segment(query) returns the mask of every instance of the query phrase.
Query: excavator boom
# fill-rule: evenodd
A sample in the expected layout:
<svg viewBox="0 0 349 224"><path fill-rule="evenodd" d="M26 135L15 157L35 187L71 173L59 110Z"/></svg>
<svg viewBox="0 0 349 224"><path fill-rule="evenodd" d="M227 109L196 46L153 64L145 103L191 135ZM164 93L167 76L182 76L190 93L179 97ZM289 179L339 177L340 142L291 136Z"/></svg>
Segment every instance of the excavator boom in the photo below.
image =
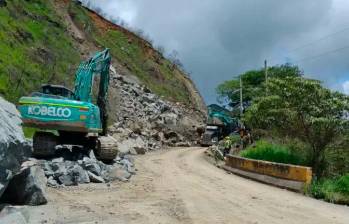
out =
<svg viewBox="0 0 349 224"><path fill-rule="evenodd" d="M100 117L102 128L102 135L106 135L107 123L108 118L106 106L107 96L110 77L109 71L111 60L109 49L105 49L104 51L98 53L90 59L86 61L81 63L76 74L74 94L76 100L81 101L88 102L92 102L92 91L94 78L95 74L100 76L97 100L97 105L100 110Z"/></svg>

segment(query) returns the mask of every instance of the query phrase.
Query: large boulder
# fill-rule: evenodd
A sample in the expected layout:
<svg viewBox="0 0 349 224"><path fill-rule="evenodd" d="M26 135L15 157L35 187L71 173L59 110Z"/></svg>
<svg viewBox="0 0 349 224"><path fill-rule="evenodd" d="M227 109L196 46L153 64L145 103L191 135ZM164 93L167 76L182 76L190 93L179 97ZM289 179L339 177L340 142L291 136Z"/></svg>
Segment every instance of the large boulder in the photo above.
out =
<svg viewBox="0 0 349 224"><path fill-rule="evenodd" d="M17 174L20 170L21 164L26 158L30 156L31 152L31 146L25 138L22 130L21 121L20 115L15 106L7 101L0 97L0 159L0 196L2 195L12 177Z"/></svg>
<svg viewBox="0 0 349 224"><path fill-rule="evenodd" d="M44 173L43 169L39 166L33 166L25 168L18 174L13 177L10 182L1 199L5 202L13 203L23 205L37 205L46 204L47 202L46 188L47 180Z"/></svg>

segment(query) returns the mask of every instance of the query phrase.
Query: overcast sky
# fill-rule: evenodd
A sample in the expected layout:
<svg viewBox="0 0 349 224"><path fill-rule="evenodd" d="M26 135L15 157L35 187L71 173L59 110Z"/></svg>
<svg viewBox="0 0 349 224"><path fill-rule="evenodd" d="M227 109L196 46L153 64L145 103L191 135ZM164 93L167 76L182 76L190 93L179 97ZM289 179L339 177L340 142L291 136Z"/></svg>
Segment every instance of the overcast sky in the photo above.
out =
<svg viewBox="0 0 349 224"><path fill-rule="evenodd" d="M174 49L179 52L179 57L192 77L208 104L216 101L215 87L220 83L250 69L257 69L263 66L264 59L268 59L270 65L289 62L298 64L305 72L306 76L322 80L326 86L349 94L349 0L343 0L193 0L83 0L101 8L109 17L123 19L130 27L142 29L154 40L154 44L164 46L168 53Z"/></svg>

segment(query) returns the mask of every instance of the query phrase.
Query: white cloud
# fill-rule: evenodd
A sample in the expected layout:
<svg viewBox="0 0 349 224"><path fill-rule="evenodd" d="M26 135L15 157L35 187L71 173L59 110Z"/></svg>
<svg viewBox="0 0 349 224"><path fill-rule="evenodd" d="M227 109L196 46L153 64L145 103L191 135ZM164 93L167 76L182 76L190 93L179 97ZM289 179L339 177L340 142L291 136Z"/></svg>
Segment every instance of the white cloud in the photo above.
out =
<svg viewBox="0 0 349 224"><path fill-rule="evenodd" d="M349 80L345 82L344 82L342 86L343 86L344 92L344 93L349 95Z"/></svg>

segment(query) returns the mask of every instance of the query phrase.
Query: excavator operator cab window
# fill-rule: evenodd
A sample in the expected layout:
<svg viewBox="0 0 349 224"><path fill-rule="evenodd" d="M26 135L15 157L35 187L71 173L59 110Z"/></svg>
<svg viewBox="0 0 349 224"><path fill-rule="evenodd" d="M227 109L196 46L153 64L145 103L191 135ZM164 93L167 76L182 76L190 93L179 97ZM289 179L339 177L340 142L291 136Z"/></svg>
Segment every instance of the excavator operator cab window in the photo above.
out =
<svg viewBox="0 0 349 224"><path fill-rule="evenodd" d="M46 95L56 96L59 97L68 98L72 99L73 97L73 92L69 89L63 86L55 85L42 85L42 93Z"/></svg>

